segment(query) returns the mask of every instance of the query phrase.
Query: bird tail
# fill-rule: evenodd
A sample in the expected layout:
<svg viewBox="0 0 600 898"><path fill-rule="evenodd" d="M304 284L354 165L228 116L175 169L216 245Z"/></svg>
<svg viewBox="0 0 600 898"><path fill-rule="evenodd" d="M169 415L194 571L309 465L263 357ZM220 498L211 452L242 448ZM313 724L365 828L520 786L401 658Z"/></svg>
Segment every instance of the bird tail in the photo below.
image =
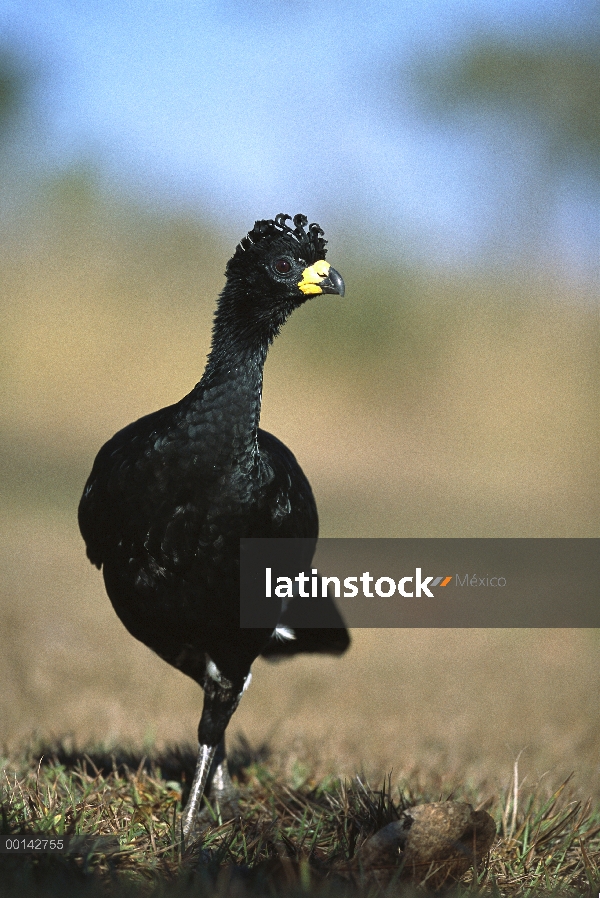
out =
<svg viewBox="0 0 600 898"><path fill-rule="evenodd" d="M260 655L270 661L280 660L284 658L303 653L315 653L341 656L350 645L350 636L345 626L334 628L294 628L294 639L280 640L274 635Z"/></svg>
<svg viewBox="0 0 600 898"><path fill-rule="evenodd" d="M296 594L286 607L270 640L261 655L271 661L304 653L315 653L335 655L339 656L347 650L350 644L350 636L332 595L328 592L327 596L318 600L318 619L322 626L318 628L303 626L306 621L306 614L312 614L302 597ZM277 631L285 631L283 640Z"/></svg>

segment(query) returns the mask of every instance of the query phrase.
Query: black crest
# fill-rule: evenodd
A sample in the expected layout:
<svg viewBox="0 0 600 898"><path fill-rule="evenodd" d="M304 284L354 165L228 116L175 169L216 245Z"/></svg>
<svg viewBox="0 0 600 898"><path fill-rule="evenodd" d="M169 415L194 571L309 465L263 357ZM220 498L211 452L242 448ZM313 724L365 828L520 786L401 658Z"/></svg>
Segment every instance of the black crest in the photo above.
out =
<svg viewBox="0 0 600 898"><path fill-rule="evenodd" d="M241 240L236 249L235 257L239 258L254 247L258 247L265 241L271 241L281 238L290 238L299 244L303 256L310 265L318 259L324 259L326 254L326 241L323 237L324 232L317 223L308 224L308 220L306 216L298 214L293 217L280 212L273 220L258 220L248 235ZM289 220L293 222L294 227L289 226L286 222Z"/></svg>

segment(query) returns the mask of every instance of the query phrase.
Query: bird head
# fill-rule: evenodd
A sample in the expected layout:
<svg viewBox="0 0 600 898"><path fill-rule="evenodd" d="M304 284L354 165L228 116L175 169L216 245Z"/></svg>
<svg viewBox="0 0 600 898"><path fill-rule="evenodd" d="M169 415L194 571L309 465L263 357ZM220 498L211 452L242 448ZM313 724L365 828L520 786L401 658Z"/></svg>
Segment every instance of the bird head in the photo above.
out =
<svg viewBox="0 0 600 898"><path fill-rule="evenodd" d="M240 287L246 295L263 296L271 305L271 309L275 306L287 306L288 312L313 296L323 294L345 295L343 278L325 261L326 247L322 229L315 223L308 225L308 219L300 214L293 217L293 228L288 225L289 215L279 214L272 220L259 220L238 245L226 271L228 282Z"/></svg>

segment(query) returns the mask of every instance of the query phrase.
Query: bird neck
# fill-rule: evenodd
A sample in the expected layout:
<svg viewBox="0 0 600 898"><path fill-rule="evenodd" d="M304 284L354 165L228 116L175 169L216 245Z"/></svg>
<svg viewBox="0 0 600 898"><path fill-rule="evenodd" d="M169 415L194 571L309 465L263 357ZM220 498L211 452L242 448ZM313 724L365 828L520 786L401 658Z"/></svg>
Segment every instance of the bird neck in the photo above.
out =
<svg viewBox="0 0 600 898"><path fill-rule="evenodd" d="M208 453L216 464L243 463L243 459L253 458L257 450L257 436L261 409L263 370L268 348L275 334L233 314L223 295L215 319L211 349L203 377L190 396L191 404L185 417L202 426L203 437Z"/></svg>

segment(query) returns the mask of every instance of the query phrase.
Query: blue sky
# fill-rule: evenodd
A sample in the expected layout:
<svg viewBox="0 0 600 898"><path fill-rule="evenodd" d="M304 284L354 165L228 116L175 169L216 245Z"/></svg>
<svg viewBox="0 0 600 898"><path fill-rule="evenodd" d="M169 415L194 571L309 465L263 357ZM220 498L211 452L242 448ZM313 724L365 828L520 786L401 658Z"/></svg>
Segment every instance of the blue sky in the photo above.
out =
<svg viewBox="0 0 600 898"><path fill-rule="evenodd" d="M493 225L503 180L490 174L490 161L480 140L469 140L426 119L414 99L406 73L422 54L434 55L477 34L527 35L583 27L590 4L512 0L369 2L353 0L248 0L243 3L226 0L3 0L0 27L11 42L27 47L44 72L37 101L45 147L38 164L51 169L84 160L98 161L110 182L157 202L166 200L201 211L208 208L227 230L242 230L255 218L300 210L335 227L347 222L367 232L385 231L392 246L404 245L408 254L433 256L443 264L476 258Z"/></svg>

